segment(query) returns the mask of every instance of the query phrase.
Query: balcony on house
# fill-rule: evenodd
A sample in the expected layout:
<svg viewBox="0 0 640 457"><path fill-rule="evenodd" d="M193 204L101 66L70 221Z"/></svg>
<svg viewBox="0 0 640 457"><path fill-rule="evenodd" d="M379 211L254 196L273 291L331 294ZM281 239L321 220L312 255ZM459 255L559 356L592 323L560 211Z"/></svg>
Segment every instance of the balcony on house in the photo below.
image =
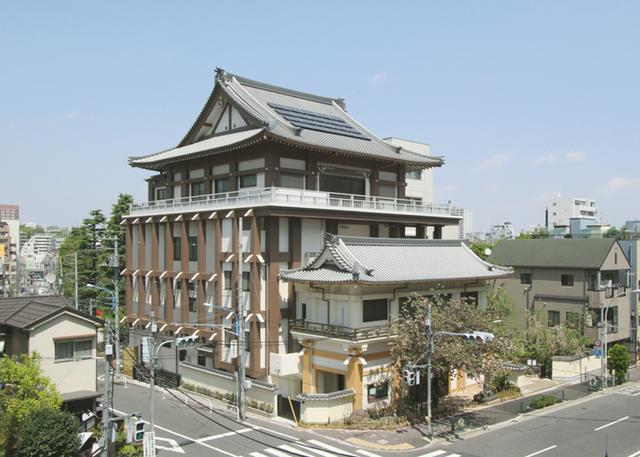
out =
<svg viewBox="0 0 640 457"><path fill-rule="evenodd" d="M291 333L305 334L314 337L330 338L335 339L353 342L362 342L380 340L386 340L390 335L390 328L388 324L379 326L369 326L356 328L324 323L314 322L302 319L299 319L290 321L289 326Z"/></svg>
<svg viewBox="0 0 640 457"><path fill-rule="evenodd" d="M456 221L459 217L452 215L451 204L423 203L417 200L382 197L378 196L338 193L279 187L267 187L247 189L238 191L135 203L130 206L130 216L148 216L172 214L188 212L226 210L241 207L282 207L344 211L355 212L372 212L403 215L430 216L446 217Z"/></svg>

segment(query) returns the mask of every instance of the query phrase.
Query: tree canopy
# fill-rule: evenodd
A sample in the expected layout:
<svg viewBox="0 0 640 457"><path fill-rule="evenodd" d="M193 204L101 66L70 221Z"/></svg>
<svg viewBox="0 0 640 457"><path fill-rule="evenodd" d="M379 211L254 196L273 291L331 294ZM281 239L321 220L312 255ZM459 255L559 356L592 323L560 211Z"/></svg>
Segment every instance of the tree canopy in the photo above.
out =
<svg viewBox="0 0 640 457"><path fill-rule="evenodd" d="M19 424L16 431L16 440L15 457L75 457L78 453L80 425L78 419L71 413L48 407L30 410L25 417Z"/></svg>

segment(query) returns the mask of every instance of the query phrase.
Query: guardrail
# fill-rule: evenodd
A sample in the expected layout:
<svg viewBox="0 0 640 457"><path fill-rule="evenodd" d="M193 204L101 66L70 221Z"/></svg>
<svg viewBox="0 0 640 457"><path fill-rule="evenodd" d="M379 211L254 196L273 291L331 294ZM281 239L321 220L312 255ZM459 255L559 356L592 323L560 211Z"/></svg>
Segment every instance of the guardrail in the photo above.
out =
<svg viewBox="0 0 640 457"><path fill-rule="evenodd" d="M130 215L138 216L186 211L211 210L242 206L291 206L296 207L364 211L375 211L408 213L429 215L452 216L450 204L424 203L415 200L348 194L343 194L310 190L273 187L255 189L246 189L238 191L145 202L141 203L135 203L130 206Z"/></svg>
<svg viewBox="0 0 640 457"><path fill-rule="evenodd" d="M321 335L331 337L351 340L352 341L364 340L390 336L390 330L389 326L364 327L360 328L354 328L337 325L322 323L312 322L300 319L290 321L289 326L290 331L296 331Z"/></svg>

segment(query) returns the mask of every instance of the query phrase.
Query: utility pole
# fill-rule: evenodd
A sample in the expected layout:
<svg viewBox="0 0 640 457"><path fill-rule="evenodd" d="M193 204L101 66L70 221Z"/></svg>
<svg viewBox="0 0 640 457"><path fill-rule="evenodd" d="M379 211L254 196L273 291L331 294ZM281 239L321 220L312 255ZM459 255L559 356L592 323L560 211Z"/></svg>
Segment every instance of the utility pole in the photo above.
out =
<svg viewBox="0 0 640 457"><path fill-rule="evenodd" d="M157 357L155 346L155 340L157 332L157 324L154 311L152 309L150 317L150 324L151 336L148 341L149 341L150 374L150 399L149 397L150 405L150 432L154 433L154 426L155 410L154 399L155 381Z"/></svg>
<svg viewBox="0 0 640 457"><path fill-rule="evenodd" d="M238 217L238 261L237 284L237 298L238 302L237 306L238 332L238 386L237 403L238 409L238 420L242 421L246 419L245 376L245 315L243 295L243 267L242 228L242 218Z"/></svg>
<svg viewBox="0 0 640 457"><path fill-rule="evenodd" d="M74 272L75 294L75 307L77 311L79 309L78 294L78 254L77 249L74 254Z"/></svg>
<svg viewBox="0 0 640 457"><path fill-rule="evenodd" d="M116 235L114 238L114 256L115 282L114 286L115 296L114 300L115 314L115 338L116 342L115 355L116 360L115 367L115 375L116 379L120 379L121 362L120 345L120 327L119 304L119 260L118 239Z"/></svg>
<svg viewBox="0 0 640 457"><path fill-rule="evenodd" d="M428 304L428 312L426 325L427 333L427 345L428 343L427 352L427 407L428 429L428 435L431 439L433 435L432 422L432 382L431 378L432 364L433 342L434 335L432 329L432 309L431 302L429 299Z"/></svg>
<svg viewBox="0 0 640 457"><path fill-rule="evenodd" d="M112 405L111 386L111 362L113 350L111 335L111 330L109 321L105 321L104 331L105 347L105 366L103 386L104 391L102 405L102 448L101 457L108 457L111 437L110 424L110 410Z"/></svg>

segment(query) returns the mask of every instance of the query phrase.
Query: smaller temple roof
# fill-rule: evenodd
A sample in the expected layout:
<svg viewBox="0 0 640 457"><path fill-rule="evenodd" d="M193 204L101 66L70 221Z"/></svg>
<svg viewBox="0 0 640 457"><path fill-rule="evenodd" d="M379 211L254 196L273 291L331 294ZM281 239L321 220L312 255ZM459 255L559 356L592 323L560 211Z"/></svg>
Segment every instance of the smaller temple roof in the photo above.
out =
<svg viewBox="0 0 640 457"><path fill-rule="evenodd" d="M410 283L501 278L510 276L513 272L510 268L500 267L484 261L478 257L460 240L397 239L350 237L326 234L324 250L317 258L304 267L290 270L283 270L280 275L284 281L324 284L338 284L359 283L375 285L398 283Z"/></svg>

